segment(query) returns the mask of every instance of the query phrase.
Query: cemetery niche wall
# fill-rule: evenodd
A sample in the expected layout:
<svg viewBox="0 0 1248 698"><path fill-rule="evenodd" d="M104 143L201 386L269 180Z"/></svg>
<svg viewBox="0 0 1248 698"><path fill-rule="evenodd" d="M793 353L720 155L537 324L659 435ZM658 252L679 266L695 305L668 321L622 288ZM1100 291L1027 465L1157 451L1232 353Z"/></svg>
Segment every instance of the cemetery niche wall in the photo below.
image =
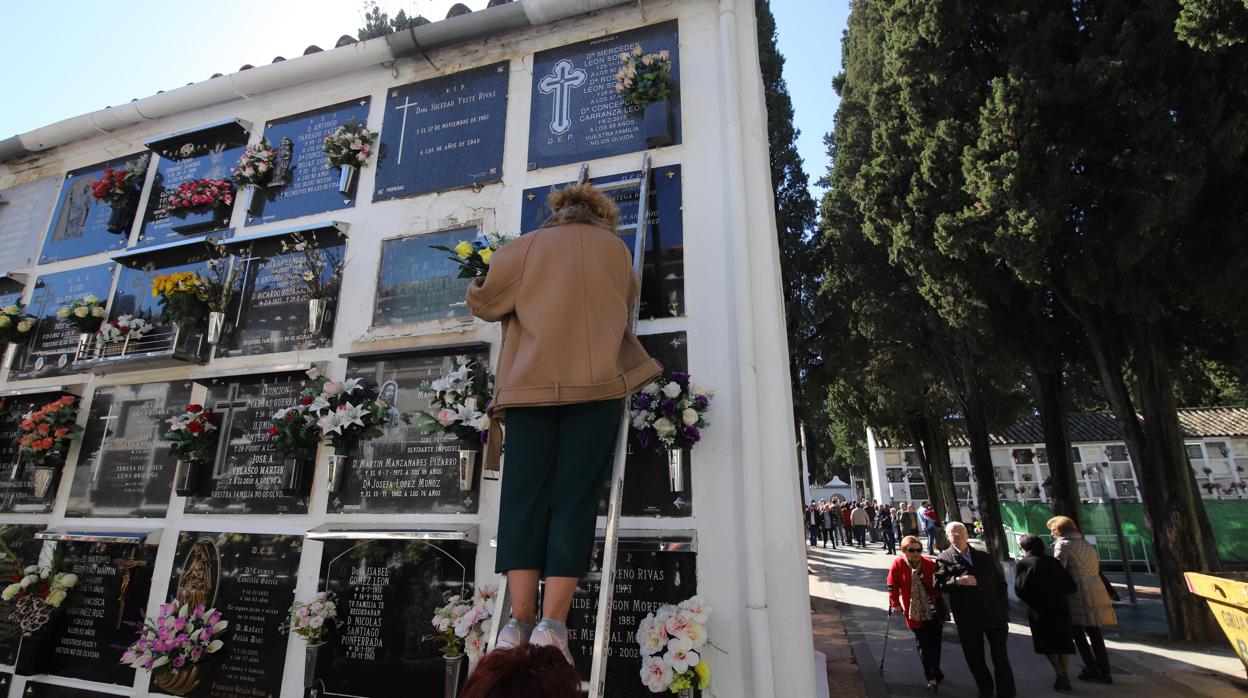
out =
<svg viewBox="0 0 1248 698"><path fill-rule="evenodd" d="M0 191L0 274L30 265L38 253L44 227L57 194L57 178L45 177Z"/></svg>
<svg viewBox="0 0 1248 698"><path fill-rule="evenodd" d="M11 379L25 379L64 375L75 372L73 368L82 333L57 312L74 301L87 298L106 299L111 288L116 264L105 264L38 276L26 312L39 320L28 343L20 348L13 362Z"/></svg>
<svg viewBox="0 0 1248 698"><path fill-rule="evenodd" d="M248 141L249 125L237 119L231 120L147 142L148 147L159 156L148 207L145 215L139 245L146 246L170 242L186 235L195 235L227 227L233 207L234 186L230 183L231 172ZM218 196L213 202L197 205L176 205L182 187L206 182L221 182L221 188L230 193L230 201Z"/></svg>
<svg viewBox="0 0 1248 698"><path fill-rule="evenodd" d="M114 211L108 204L93 198L92 185L104 176L106 170L125 169L129 167L148 167L149 154L139 153L71 171L65 175L43 246L39 262L46 263L86 256L91 254L125 248L130 230L129 225L116 230L109 230ZM136 192L124 206L123 215L132 217L140 195Z"/></svg>

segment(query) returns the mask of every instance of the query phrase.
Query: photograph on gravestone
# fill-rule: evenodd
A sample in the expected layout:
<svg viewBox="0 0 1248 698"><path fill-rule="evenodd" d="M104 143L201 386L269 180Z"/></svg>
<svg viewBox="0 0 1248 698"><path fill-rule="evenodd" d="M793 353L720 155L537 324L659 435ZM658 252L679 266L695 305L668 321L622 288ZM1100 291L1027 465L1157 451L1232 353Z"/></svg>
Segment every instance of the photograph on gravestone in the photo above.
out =
<svg viewBox="0 0 1248 698"><path fill-rule="evenodd" d="M69 393L57 391L0 397L0 513L42 513L50 511L59 486L59 479L53 481L47 495L41 498L36 496L35 469L25 465L17 469L17 477L13 475L19 459L18 440L21 434L19 425L24 415L52 402ZM67 463L61 466L57 479L69 467Z"/></svg>
<svg viewBox="0 0 1248 698"><path fill-rule="evenodd" d="M338 616L328 640L331 648L330 661L320 660L316 669L317 683L325 695L395 698L413 695L441 696L445 663L432 621L435 609L445 604L449 595L472 595L476 545L463 541L380 540L338 539L325 541L321 559L320 588L336 594Z"/></svg>
<svg viewBox="0 0 1248 698"><path fill-rule="evenodd" d="M646 252L643 263L642 290L639 318L644 320L665 317L676 317L685 315L684 300L683 227L681 169L680 164L653 168L650 195ZM565 182L556 185L526 189L523 194L521 217L521 231L526 234L538 229L551 214L545 203L549 193L573 183ZM620 209L620 226L635 225L639 207L639 189L633 188L607 192ZM590 178L591 184L600 185L639 177L640 171ZM636 232L620 236L631 251L634 247Z"/></svg>
<svg viewBox="0 0 1248 698"><path fill-rule="evenodd" d="M640 679L641 659L636 637L637 627L644 618L664 604L675 604L697 594L697 554L686 538L680 542L670 542L655 538L630 538L623 533L620 538L609 645L610 660L607 666L607 696L623 698L652 695ZM601 576L598 571L602 558L602 539L595 541L591 573L578 584L567 623L570 648L582 680L589 680Z"/></svg>
<svg viewBox="0 0 1248 698"><path fill-rule="evenodd" d="M46 683L38 681L28 681L22 698L117 698L117 694L61 685ZM0 692L7 696L7 690L0 688Z"/></svg>
<svg viewBox="0 0 1248 698"><path fill-rule="evenodd" d="M46 177L0 191L0 274L34 264L50 213L57 195L58 178Z"/></svg>
<svg viewBox="0 0 1248 698"><path fill-rule="evenodd" d="M212 413L218 432L217 447L210 466L201 469L198 491L204 494L186 498L186 513L214 514L302 514L307 512L314 463L289 462L276 450L277 441L269 436L270 418L278 410L295 404L308 381L303 371L217 378L206 380L207 394L203 407ZM288 487L291 475L301 476L295 488Z"/></svg>
<svg viewBox="0 0 1248 698"><path fill-rule="evenodd" d="M251 355L321 348L331 346L347 240L333 227L299 233L297 238L278 237L255 241L246 250L234 246L240 289L236 305L227 315L228 331L216 350L217 357ZM319 315L320 327L314 332L310 302L312 285L324 290ZM319 274L320 283L309 283Z"/></svg>
<svg viewBox="0 0 1248 698"><path fill-rule="evenodd" d="M674 20L535 53L534 57L528 151L528 170L646 150L642 108L626 104L615 91L616 75L623 65L619 56L639 46L647 53L669 50L674 88L670 103L674 130L671 134L675 145L681 143L679 84L680 68L677 23Z"/></svg>
<svg viewBox="0 0 1248 698"><path fill-rule="evenodd" d="M39 562L40 552L44 546L44 541L34 539L35 532L44 530L44 525L8 524L0 524L0 579L11 580L15 575L19 575L25 567ZM0 664L13 665L22 631L16 620L12 619L9 612L2 612L0 616ZM8 695L0 690L0 696Z"/></svg>
<svg viewBox="0 0 1248 698"><path fill-rule="evenodd" d="M229 122L150 142L149 146L158 156L155 178L145 214L139 246L159 244L228 227L232 205L203 206L192 209L169 209L180 184L204 180L230 180L232 171L248 142L248 133L240 123Z"/></svg>
<svg viewBox="0 0 1248 698"><path fill-rule="evenodd" d="M373 327L460 318L471 320L465 299L470 280L458 278L459 268L444 251L432 249L433 245L453 247L461 240L475 240L479 233L478 227L465 227L383 240L373 319Z"/></svg>
<svg viewBox="0 0 1248 698"><path fill-rule="evenodd" d="M353 205L354 200L339 193L339 170L327 166L326 154L321 150L325 137L350 120L363 124L367 122L370 96L271 121L264 128L264 137L275 149L288 139L292 146L288 183L283 186L274 186L271 182L267 187L252 190L247 196L262 196L265 202L259 207L248 204L249 211L258 211L247 216L247 225L255 225L346 208Z"/></svg>
<svg viewBox="0 0 1248 698"><path fill-rule="evenodd" d="M92 194L92 184L103 176L105 169L121 169L140 163L147 166L151 159L149 153L136 154L68 172L62 185L40 255L40 264L80 257L101 252L119 250L126 246L129 236L129 228L119 233L109 232L107 226L113 211L105 201L96 201Z"/></svg>
<svg viewBox="0 0 1248 698"><path fill-rule="evenodd" d="M302 536L243 533L213 533L184 531L179 535L167 597L193 606L201 603L217 610L230 625L221 638L225 645L205 666L206 676L193 694L198 698L276 697L280 695L288 639L280 629L293 600L303 542ZM148 691L155 693L162 692L153 682Z"/></svg>
<svg viewBox="0 0 1248 698"><path fill-rule="evenodd" d="M388 89L377 161L377 169L373 202L466 187L473 187L501 181L509 75L507 61Z"/></svg>
<svg viewBox="0 0 1248 698"><path fill-rule="evenodd" d="M77 574L78 582L69 593L58 615L53 617L51 653L46 664L47 674L128 686L133 683L134 669L119 663L120 657L131 644L144 617L143 613L148 601L157 549L154 545L77 542L57 542L61 559L56 571Z"/></svg>
<svg viewBox="0 0 1248 698"><path fill-rule="evenodd" d="M162 435L169 429L167 420L185 409L190 400L192 383L188 380L102 387L95 390L66 509L66 517L164 517L170 499L175 459Z"/></svg>
<svg viewBox="0 0 1248 698"><path fill-rule="evenodd" d="M441 513L474 514L478 511L481 470L479 460L462 483L458 450L465 445L450 435L426 433L415 419L410 426L397 422L382 437L362 443L347 472L341 490L330 495L329 511L333 513L383 512L388 513ZM377 386L380 398L392 401L399 411L407 414L430 411L430 403L420 392L421 384L435 380L453 371L456 355L484 362L488 362L488 348L482 344L466 347L353 358L348 361L347 378L362 378L365 384Z"/></svg>
<svg viewBox="0 0 1248 698"><path fill-rule="evenodd" d="M13 362L11 379L24 379L61 375L76 372L72 364L76 353L79 339L79 331L57 316L57 310L75 300L92 295L102 300L107 298L112 285L115 264L106 264L50 274L38 277L26 312L39 320L29 344L24 346Z"/></svg>

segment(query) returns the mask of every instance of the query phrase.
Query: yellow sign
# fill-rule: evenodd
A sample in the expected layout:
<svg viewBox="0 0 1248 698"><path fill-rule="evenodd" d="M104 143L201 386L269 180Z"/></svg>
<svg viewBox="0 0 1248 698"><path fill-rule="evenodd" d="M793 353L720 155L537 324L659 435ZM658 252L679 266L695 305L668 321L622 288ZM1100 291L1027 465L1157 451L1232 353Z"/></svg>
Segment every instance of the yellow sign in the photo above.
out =
<svg viewBox="0 0 1248 698"><path fill-rule="evenodd" d="M1205 598L1212 612L1243 663L1248 669L1248 583L1188 571L1185 576L1189 592Z"/></svg>

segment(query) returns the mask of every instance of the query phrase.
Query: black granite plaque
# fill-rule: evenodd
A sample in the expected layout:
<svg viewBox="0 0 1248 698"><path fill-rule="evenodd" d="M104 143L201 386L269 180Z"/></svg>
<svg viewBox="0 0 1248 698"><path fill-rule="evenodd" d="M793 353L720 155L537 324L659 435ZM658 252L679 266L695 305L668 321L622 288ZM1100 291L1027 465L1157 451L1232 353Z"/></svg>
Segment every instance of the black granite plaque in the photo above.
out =
<svg viewBox="0 0 1248 698"><path fill-rule="evenodd" d="M441 695L444 663L431 621L436 608L445 604L446 594L471 595L477 546L463 541L365 540L325 540L320 573L321 587L337 594L339 615L331 638L332 660L319 662L316 676L326 695L364 696L369 698L412 695Z"/></svg>
<svg viewBox="0 0 1248 698"><path fill-rule="evenodd" d="M280 695L288 639L280 628L293 601L303 540L301 536L240 533L209 533L184 531L179 535L168 596L193 605L201 603L218 610L230 625L221 637L226 645L209 661L207 677L194 694L198 698L268 698ZM161 692L153 683L150 692Z"/></svg>
<svg viewBox="0 0 1248 698"><path fill-rule="evenodd" d="M4 546L0 550L0 582L6 586L16 579L20 579L22 571L26 566L38 563L43 541L35 540L34 534L45 527L41 525L2 524L0 528L0 539ZM21 633L19 623L9 618L9 612L0 613L0 663L9 664L14 663ZM7 695L0 690L0 696Z"/></svg>
<svg viewBox="0 0 1248 698"><path fill-rule="evenodd" d="M453 437L441 434L427 434L415 423L407 426L396 420L384 437L361 443L353 457L340 491L330 495L329 512L457 513L468 514L477 512L479 501L480 463L476 467L470 488L461 490L458 465L459 442ZM364 379L365 384L377 386L381 398L393 401L400 412L429 411L429 403L417 392L421 382L434 380L452 371L456 354L484 360L488 355L482 346L471 350L461 349L449 353L438 351L353 358L348 363L347 376Z"/></svg>
<svg viewBox="0 0 1248 698"><path fill-rule="evenodd" d="M649 224L643 269L640 319L684 316L682 187L680 164L653 168L649 204ZM570 183L524 190L522 206L521 230L527 233L538 229L551 213L544 204L549 193ZM639 189L624 189L608 192L620 208L620 226L634 225L638 218ZM590 179L592 184L601 185L638 177L640 173L636 171ZM621 236L630 250L634 249L636 232Z"/></svg>
<svg viewBox="0 0 1248 698"><path fill-rule="evenodd" d="M681 143L679 95L679 55L677 21L670 21L536 53L534 59L528 156L529 170L573 162L584 161L647 149L641 124L643 109L625 104L615 91L615 76L621 67L620 54L640 46L647 53L669 50L672 67L671 74L675 86L672 100L675 144Z"/></svg>
<svg viewBox="0 0 1248 698"><path fill-rule="evenodd" d="M35 260L49 214L57 194L58 178L50 177L36 180L0 191L0 273L31 265Z"/></svg>
<svg viewBox="0 0 1248 698"><path fill-rule="evenodd" d="M162 437L168 429L167 420L185 409L190 400L192 383L188 381L100 387L94 395L66 510L66 517L162 517L166 513L171 492L174 464L169 445Z"/></svg>
<svg viewBox="0 0 1248 698"><path fill-rule="evenodd" d="M22 698L117 698L117 694L67 686L45 683L37 681L28 681ZM0 693L8 695L7 688L0 688ZM10 674L3 674L6 679L11 678ZM7 682L3 685L7 687Z"/></svg>
<svg viewBox="0 0 1248 698"><path fill-rule="evenodd" d="M656 611L662 604L675 604L697 594L696 554L685 545L681 550L659 550L659 541L652 539L631 540L622 536L619 545L609 648L606 695L623 697L652 695L639 678L641 659L635 636L637 627L647 614ZM601 575L592 571L578 586L567 622L570 648L582 680L589 680ZM602 544L600 539L594 546L594 570L601 564Z"/></svg>
<svg viewBox="0 0 1248 698"><path fill-rule="evenodd" d="M7 306L13 304L20 304L24 289L23 284L9 277L0 277L0 307Z"/></svg>
<svg viewBox="0 0 1248 698"><path fill-rule="evenodd" d="M63 183L40 256L41 264L124 248L128 239L128 230L120 234L108 232L106 225L112 209L106 202L96 202L92 195L91 186L101 176L106 168L122 168L139 159L146 161L150 158L144 152L68 172Z"/></svg>
<svg viewBox="0 0 1248 698"><path fill-rule="evenodd" d="M281 253L276 243L263 248L254 247L249 256L238 259L237 263L246 265L240 273L241 289L237 305L227 317L231 326L225 339L217 348L217 356L238 356L321 348L331 345L337 308L337 293L327 299L320 332L309 332L309 301L303 289L290 280L304 271L303 252ZM337 235L318 237L321 250L331 265L344 258L345 246ZM328 282L332 274L327 268L322 275L323 282Z"/></svg>
<svg viewBox="0 0 1248 698"><path fill-rule="evenodd" d="M57 571L75 573L80 580L69 594L53 627L54 642L47 664L47 673L104 683L132 685L135 670L119 663L120 656L134 640L148 600L157 548L149 545L58 542L64 553Z"/></svg>
<svg viewBox="0 0 1248 698"><path fill-rule="evenodd" d="M24 467L16 480L10 478L11 470L19 455L18 441L20 434L19 426L22 415L39 408L65 395L62 391L21 395L3 398L4 407L0 412L0 512L27 513L42 513L50 511L59 483L54 483L46 498L41 499L34 496L34 468Z"/></svg>
<svg viewBox="0 0 1248 698"><path fill-rule="evenodd" d="M79 331L56 316L56 311L73 300L91 294L101 299L107 298L112 282L114 263L39 276L26 312L40 319L30 341L14 363L13 378L21 379L60 375L75 372L72 364L78 341Z"/></svg>
<svg viewBox="0 0 1248 698"><path fill-rule="evenodd" d="M276 441L267 435L271 415L279 409L295 404L305 385L306 376L302 373L283 373L221 378L210 380L204 405L216 415L219 437L215 458L210 468L203 468L200 490L209 494L187 498L185 510L189 513L240 514L275 514L306 513L311 477L305 478L303 491L292 494L283 489L284 458L275 448Z"/></svg>
<svg viewBox="0 0 1248 698"><path fill-rule="evenodd" d="M167 323L163 317L159 298L152 295L152 283L157 277L180 272L203 272L207 269L202 261L155 268L151 266L140 268L122 266L109 314L110 321L124 314L139 316L146 318L155 325Z"/></svg>
<svg viewBox="0 0 1248 698"><path fill-rule="evenodd" d="M370 96L268 122L264 132L265 139L276 148L287 138L293 145L290 183L281 187L267 187L259 190L265 201L258 215L248 215L247 224L254 225L341 209L352 205L353 201L338 192L339 170L326 166L326 156L321 149L325 137L352 119L361 124L367 123Z"/></svg>
<svg viewBox="0 0 1248 698"><path fill-rule="evenodd" d="M247 144L247 132L233 123L190 133L157 146L160 156L157 161L155 178L143 224L139 247L169 242L183 238L186 233L175 232L174 227L195 226L197 234L228 226L228 214L224 225L211 225L217 212L190 213L182 218L165 212L171 196L177 192L180 183L202 179L230 179L234 167Z"/></svg>
<svg viewBox="0 0 1248 698"><path fill-rule="evenodd" d="M383 241L373 322L374 326L426 322L468 316L465 297L470 280L457 278L459 269L446 252L432 249L432 245L454 247L460 240L474 240L478 234L477 228L461 228L451 230L392 239Z"/></svg>
<svg viewBox="0 0 1248 698"><path fill-rule="evenodd" d="M377 161L377 172L373 201L379 201L501 181L507 100L508 63L502 62L390 89L388 93Z"/></svg>

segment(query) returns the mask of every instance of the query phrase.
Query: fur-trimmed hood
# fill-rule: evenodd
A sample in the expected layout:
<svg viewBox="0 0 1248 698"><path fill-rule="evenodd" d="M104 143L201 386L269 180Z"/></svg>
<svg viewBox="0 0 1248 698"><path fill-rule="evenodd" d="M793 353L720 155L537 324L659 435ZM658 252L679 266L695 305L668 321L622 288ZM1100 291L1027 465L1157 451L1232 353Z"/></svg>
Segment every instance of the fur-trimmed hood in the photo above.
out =
<svg viewBox="0 0 1248 698"><path fill-rule="evenodd" d="M569 224L589 224L617 233L619 216L618 209L611 198L590 184L580 184L553 191L547 198L546 204L553 214L542 224L543 228Z"/></svg>

